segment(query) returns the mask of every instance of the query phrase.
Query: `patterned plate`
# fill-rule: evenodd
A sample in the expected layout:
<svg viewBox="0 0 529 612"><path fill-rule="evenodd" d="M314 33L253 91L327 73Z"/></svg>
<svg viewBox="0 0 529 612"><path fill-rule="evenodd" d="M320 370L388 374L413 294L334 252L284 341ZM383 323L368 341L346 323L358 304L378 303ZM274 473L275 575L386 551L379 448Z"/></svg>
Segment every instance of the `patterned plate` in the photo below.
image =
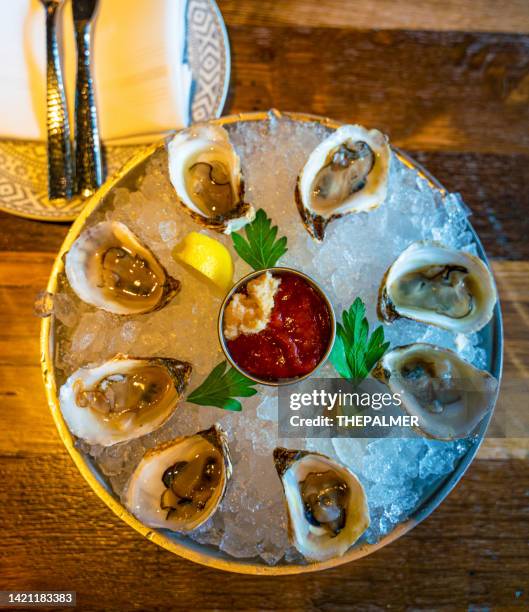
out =
<svg viewBox="0 0 529 612"><path fill-rule="evenodd" d="M214 0L188 0L186 51L193 77L190 114L193 121L202 121L221 115L228 91L230 72L230 50L226 29L220 12ZM78 198L51 205L47 197L47 173L46 146L44 142L13 140L0 140L0 210L24 217L46 221L73 221L84 206L84 201ZM132 144L105 146L107 170L109 176L119 169L128 159L145 145Z"/></svg>

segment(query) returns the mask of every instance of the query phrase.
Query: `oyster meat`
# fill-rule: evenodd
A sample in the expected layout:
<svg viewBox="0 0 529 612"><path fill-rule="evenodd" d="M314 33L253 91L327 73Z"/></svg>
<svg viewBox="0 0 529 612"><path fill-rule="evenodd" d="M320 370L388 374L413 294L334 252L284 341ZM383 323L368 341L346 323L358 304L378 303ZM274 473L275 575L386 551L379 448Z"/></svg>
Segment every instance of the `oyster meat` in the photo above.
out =
<svg viewBox="0 0 529 612"><path fill-rule="evenodd" d="M366 496L361 483L351 471L327 457L317 453L281 448L275 448L274 453L274 462L283 486L288 512L288 527L290 540L300 553L311 561L323 561L343 554L353 545L369 526L370 520Z"/></svg>
<svg viewBox="0 0 529 612"><path fill-rule="evenodd" d="M149 312L163 307L180 290L180 282L168 275L153 253L141 243L135 235L121 222L102 222L83 231L65 256L65 271L71 287L81 300L96 307L119 315L138 314Z"/></svg>
<svg viewBox="0 0 529 612"><path fill-rule="evenodd" d="M386 353L373 371L373 376L388 385L392 392L400 395L402 407L408 415L419 417L417 430L425 436L442 440L452 440L469 436L484 417L492 410L497 391L497 380L487 372L476 368L462 359L453 351L425 343L416 343L396 348Z"/></svg>
<svg viewBox="0 0 529 612"><path fill-rule="evenodd" d="M186 388L192 369L189 363L167 358L133 358L118 354L112 359L97 366L80 368L70 376L60 389L59 397L62 414L71 432L91 444L98 444L108 446L148 434L162 425L174 411Z"/></svg>
<svg viewBox="0 0 529 612"><path fill-rule="evenodd" d="M125 505L142 523L155 528L165 528L180 532L188 532L198 527L214 514L223 498L232 470L231 461L225 433L217 424L210 429L170 441L148 451L132 474L125 492Z"/></svg>
<svg viewBox="0 0 529 612"><path fill-rule="evenodd" d="M241 171L240 160L231 143L227 132L222 126L200 124L178 132L168 145L169 167L170 178L181 206L197 223L209 229L228 234L240 229L254 218L255 212L252 206L244 201L244 182Z"/></svg>
<svg viewBox="0 0 529 612"><path fill-rule="evenodd" d="M497 292L491 272L482 260L470 254L456 250L435 242L424 241L415 243L407 248L388 269L379 288L378 309L379 318L389 322L401 317L417 320L459 333L469 333L477 331L485 326L492 317L497 298Z"/></svg>
<svg viewBox="0 0 529 612"><path fill-rule="evenodd" d="M310 155L298 178L295 195L298 208L306 228L314 238L321 241L324 237L325 228L330 221L346 214L364 212L378 207L386 199L391 153L387 138L378 130L368 130L358 125L346 125L340 127L318 145Z"/></svg>

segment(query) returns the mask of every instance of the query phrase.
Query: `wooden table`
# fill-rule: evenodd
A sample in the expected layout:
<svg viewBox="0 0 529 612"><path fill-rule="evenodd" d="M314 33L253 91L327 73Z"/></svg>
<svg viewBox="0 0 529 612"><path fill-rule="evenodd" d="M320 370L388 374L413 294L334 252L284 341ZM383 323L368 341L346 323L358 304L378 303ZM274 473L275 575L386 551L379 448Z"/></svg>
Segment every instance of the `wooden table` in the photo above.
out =
<svg viewBox="0 0 529 612"><path fill-rule="evenodd" d="M35 296L45 285L53 258L67 230L67 225L38 223L0 214L0 290L2 301L0 336L0 389L2 424L0 431L0 519L2 542L0 549L0 589L76 589L80 607L92 610L206 610L279 609L283 610L416 609L529 609L529 456L527 440L488 441L460 485L430 518L402 540L359 562L320 574L276 579L247 577L217 572L181 560L150 543L120 522L89 488L74 467L58 437L45 403L38 364L38 319L31 314ZM505 378L527 377L529 347L529 7L525 0L254 0L224 0L219 3L229 29L233 55L232 87L226 112L270 108L308 111L380 128L427 167L450 189L461 192L474 213L473 221L491 257L501 294L506 327Z"/></svg>

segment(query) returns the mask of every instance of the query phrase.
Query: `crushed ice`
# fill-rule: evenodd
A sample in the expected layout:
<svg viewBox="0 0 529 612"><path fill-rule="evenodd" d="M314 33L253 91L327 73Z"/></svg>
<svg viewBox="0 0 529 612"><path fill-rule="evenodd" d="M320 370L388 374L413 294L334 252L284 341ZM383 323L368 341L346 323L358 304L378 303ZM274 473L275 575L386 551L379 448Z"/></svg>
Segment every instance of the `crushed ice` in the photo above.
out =
<svg viewBox="0 0 529 612"><path fill-rule="evenodd" d="M227 431L235 470L219 512L190 536L199 542L216 546L234 557L259 557L273 565L284 557L287 562L300 562L299 556L287 543L286 517L281 486L272 462L272 449L278 445L310 449L327 454L355 470L366 488L373 523L363 539L373 543L412 513L447 474L451 473L472 442L441 443L420 438L277 440L277 402L275 390L262 387L260 395L244 400L242 414L182 403L165 426L143 438L109 448L79 444L80 448L91 454L119 496L146 448L179 435L188 435L217 422ZM350 215L329 225L323 245L313 242L301 224L293 198L295 180L309 153L329 131L317 123L297 123L273 117L271 121L243 123L229 127L231 138L241 157L248 198L256 208L262 207L288 238L288 252L280 263L302 270L323 284L339 315L358 295L366 302L368 319L374 324L378 284L388 266L413 240L434 239L472 252L476 249L466 220L469 212L457 194L443 197L415 172L393 157L388 199L380 208L367 214ZM166 308L153 313L124 319L83 305L67 286L55 298L55 315L64 326L66 340L60 340L58 364L66 376L81 365L106 359L119 352L141 357L164 356L190 361L194 367L190 387L194 389L223 357L215 335L220 297L171 258L171 249L190 231L202 231L225 243L234 258L236 279L249 272L249 266L234 253L230 238L202 230L176 207L166 168L165 152L153 157L135 189L117 188L109 205L94 215L94 221L103 218L122 221L153 249L170 274L182 280L182 291ZM400 320L384 329L393 346L422 340L453 349L479 367L485 366L486 355L477 335L459 336L412 321ZM332 375L332 368L326 365L322 375Z"/></svg>

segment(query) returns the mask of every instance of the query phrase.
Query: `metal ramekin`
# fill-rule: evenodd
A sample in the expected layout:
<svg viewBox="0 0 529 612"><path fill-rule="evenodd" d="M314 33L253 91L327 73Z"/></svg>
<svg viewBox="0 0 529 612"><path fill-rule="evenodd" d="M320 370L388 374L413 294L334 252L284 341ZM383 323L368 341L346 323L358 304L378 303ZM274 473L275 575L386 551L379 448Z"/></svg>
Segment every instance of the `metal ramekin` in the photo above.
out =
<svg viewBox="0 0 529 612"><path fill-rule="evenodd" d="M332 350L336 334L336 320L333 307L325 292L315 280L298 270L286 267L272 267L266 269L255 271L245 276L234 285L225 297L219 311L218 322L218 336L221 347L229 363L242 374L256 383L274 387L283 386L299 382L309 377L326 362ZM225 309L234 294L236 293L250 281L267 272L279 275L283 273L289 273L298 276L308 283L323 299L330 317L331 327L331 333L328 346L324 354L319 362L314 369L304 375L287 379L278 379L277 381L263 380L243 370L232 357L227 346L223 331L223 322Z"/></svg>

